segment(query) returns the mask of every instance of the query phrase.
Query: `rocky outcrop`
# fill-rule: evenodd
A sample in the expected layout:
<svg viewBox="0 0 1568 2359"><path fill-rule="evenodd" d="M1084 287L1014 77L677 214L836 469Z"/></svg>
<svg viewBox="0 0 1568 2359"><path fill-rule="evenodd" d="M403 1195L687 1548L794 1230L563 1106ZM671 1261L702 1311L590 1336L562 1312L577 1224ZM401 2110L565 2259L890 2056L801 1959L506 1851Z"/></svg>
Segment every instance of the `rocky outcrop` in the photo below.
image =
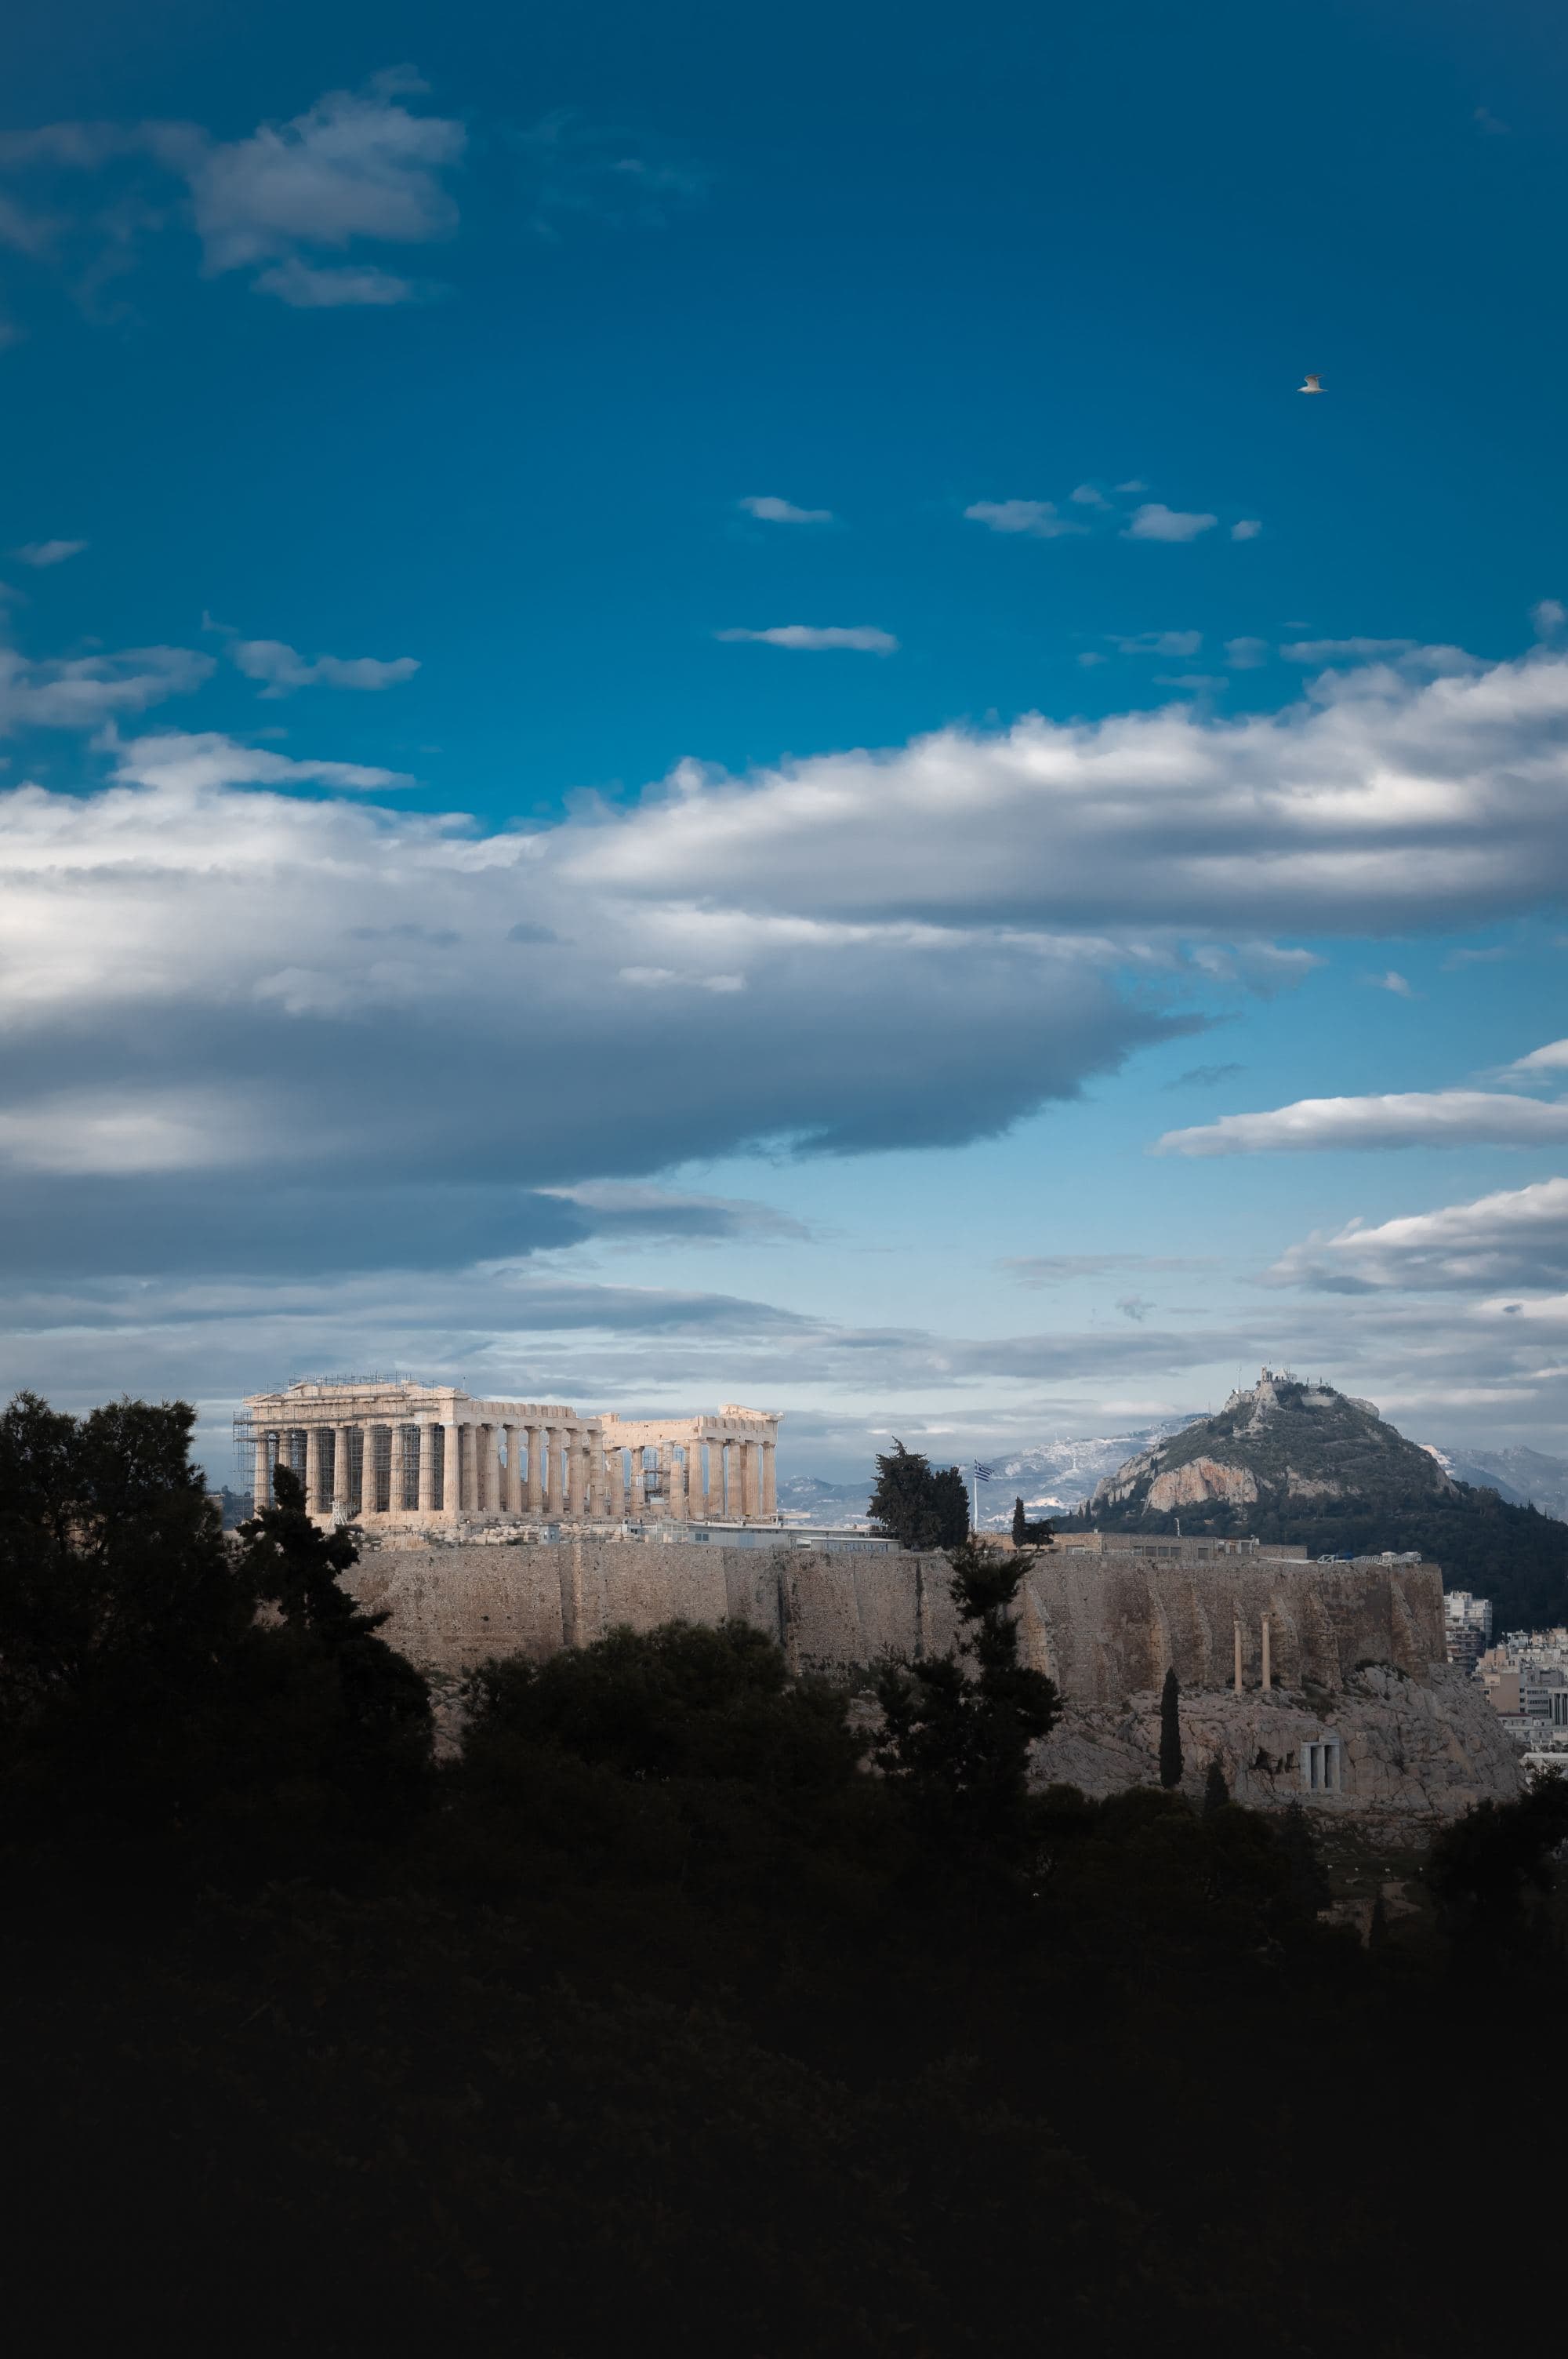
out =
<svg viewBox="0 0 1568 2359"><path fill-rule="evenodd" d="M1409 1821L1457 1816L1480 1799L1510 1800L1522 1787L1519 1757L1479 1688L1457 1669L1438 1669L1419 1681L1384 1666L1368 1666L1339 1692L1292 1690L1183 1693L1179 1706L1184 1764L1183 1791L1200 1799L1211 1762L1218 1759L1234 1799L1252 1807L1273 1808L1296 1800L1315 1810ZM1035 1785L1071 1784L1094 1799L1159 1779L1160 1696L1149 1688L1116 1705L1068 1705L1056 1730L1034 1750L1032 1775ZM1342 1783L1334 1790L1314 1789L1303 1767L1303 1748L1337 1739Z"/></svg>
<svg viewBox="0 0 1568 2359"><path fill-rule="evenodd" d="M1152 1512L1165 1512L1211 1500L1222 1500L1234 1506L1254 1503L1259 1495L1257 1480L1248 1468L1223 1463L1212 1458L1200 1457L1156 1476L1150 1484L1146 1503Z"/></svg>

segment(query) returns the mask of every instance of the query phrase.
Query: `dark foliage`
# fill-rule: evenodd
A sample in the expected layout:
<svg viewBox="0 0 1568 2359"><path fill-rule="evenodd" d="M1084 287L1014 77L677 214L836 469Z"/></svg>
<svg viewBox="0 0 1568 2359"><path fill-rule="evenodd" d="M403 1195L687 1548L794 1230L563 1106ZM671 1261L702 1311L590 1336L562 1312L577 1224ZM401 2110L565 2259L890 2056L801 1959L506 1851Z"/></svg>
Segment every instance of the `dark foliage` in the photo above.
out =
<svg viewBox="0 0 1568 2359"><path fill-rule="evenodd" d="M982 1873L1027 1865L1033 1844L1033 1808L1026 1786L1030 1745L1048 1733L1059 1712L1056 1692L1049 1679L1018 1660L1017 1596L1030 1560L1025 1555L967 1546L951 1555L951 1588L963 1634L957 1656L888 1669L877 1685L885 1732L876 1758L907 1807L924 1842L958 1865Z"/></svg>
<svg viewBox="0 0 1568 2359"><path fill-rule="evenodd" d="M116 1403L77 1421L23 1394L0 1416L0 1786L16 1824L189 1853L207 1866L325 1836L335 1843L380 1814L416 1807L428 1777L431 1720L424 1680L380 1640L336 1582L355 1553L351 1538L316 1533L287 1470L279 1470L279 1505L246 1529L243 1545L228 1544L187 1451L195 1413L185 1404ZM276 1621L258 1620L258 1605L276 1605Z"/></svg>
<svg viewBox="0 0 1568 2359"><path fill-rule="evenodd" d="M1179 1683L1173 1668L1168 1668L1162 1683L1160 1710L1159 1772L1162 1787L1173 1789L1181 1784L1184 1766L1180 1726L1180 1700Z"/></svg>
<svg viewBox="0 0 1568 2359"><path fill-rule="evenodd" d="M1433 2260L1430 2155L1489 2153L1497 2107L1487 2076L1440 2069L1456 2022L1498 2022L1544 2049L1561 2019L1563 1787L1461 1820L1433 1844L1426 1880L1435 1919L1374 1907L1369 1942L1325 1921L1325 1860L1306 1811L1261 1815L1229 1800L1216 1761L1199 1811L1174 1790L1029 1793L1028 1745L1055 1714L1051 1683L1019 1662L1020 1554L963 1549L951 1570L968 1652L883 1680L884 1720L838 1685L792 1678L773 1641L745 1628L629 1630L545 1664L492 1662L468 1685L461 1755L428 1777L425 1690L342 1588L353 1536L318 1531L291 1483L227 1549L183 1462L189 1412L124 1404L78 1424L24 1399L0 1424L0 1688L6 1909L0 1918L0 2198L7 2225L6 2322L24 2349L221 2348L225 2354L581 2359L666 2344L764 2359L1034 2359L1044 2343L1087 2359L1155 2344L1220 2359L1292 2359L1330 2349L1394 2359L1487 2348L1496 2284ZM1466 2228L1477 2249L1551 2250L1560 2206L1549 2174L1476 2171L1465 2180ZM203 1874L175 1880L140 1871L183 1842Z"/></svg>
<svg viewBox="0 0 1568 2359"><path fill-rule="evenodd" d="M1230 1798L1222 1763L1217 1755L1210 1759L1206 1772L1202 1809L1205 1821L1211 1821L1217 1813L1227 1806Z"/></svg>
<svg viewBox="0 0 1568 2359"><path fill-rule="evenodd" d="M924 1454L909 1451L895 1439L892 1453L877 1455L878 1479L869 1505L874 1528L907 1549L924 1550L957 1549L967 1542L969 1532L968 1495L958 1468L934 1470Z"/></svg>

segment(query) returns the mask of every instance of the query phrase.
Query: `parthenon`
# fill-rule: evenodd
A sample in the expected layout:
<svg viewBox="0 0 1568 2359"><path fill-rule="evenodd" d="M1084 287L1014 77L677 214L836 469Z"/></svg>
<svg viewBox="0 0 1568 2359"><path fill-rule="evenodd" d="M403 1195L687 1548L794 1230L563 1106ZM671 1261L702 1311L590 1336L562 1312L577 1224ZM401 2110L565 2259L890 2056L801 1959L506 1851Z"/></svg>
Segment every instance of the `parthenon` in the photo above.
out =
<svg viewBox="0 0 1568 2359"><path fill-rule="evenodd" d="M301 1379L279 1392L247 1397L236 1426L248 1461L243 1471L258 1508L273 1499L273 1465L287 1463L304 1483L308 1510L323 1521L353 1519L373 1528L646 1522L776 1523L777 1414L734 1405L671 1419L579 1415L566 1405L474 1397L460 1387L389 1379Z"/></svg>

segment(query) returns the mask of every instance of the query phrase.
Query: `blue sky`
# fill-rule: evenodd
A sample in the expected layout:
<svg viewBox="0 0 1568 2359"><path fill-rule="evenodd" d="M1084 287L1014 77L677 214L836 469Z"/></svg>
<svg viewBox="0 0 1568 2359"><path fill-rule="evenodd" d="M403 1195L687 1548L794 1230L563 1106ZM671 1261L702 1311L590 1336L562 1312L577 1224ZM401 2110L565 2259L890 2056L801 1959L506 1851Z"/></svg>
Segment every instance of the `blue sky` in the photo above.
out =
<svg viewBox="0 0 1568 2359"><path fill-rule="evenodd" d="M0 679L0 1145L5 1376L77 1406L125 1386L199 1398L215 1470L232 1399L306 1370L391 1364L591 1407L746 1399L783 1408L792 1471L853 1472L890 1430L959 1454L1199 1408L1268 1358L1373 1395L1418 1439L1559 1445L1568 1379L1567 921L1568 599L1556 252L1568 190L1568 27L1544 7L1426 5L797 8L777 22L730 8L65 5L0 30L0 381L9 429Z"/></svg>

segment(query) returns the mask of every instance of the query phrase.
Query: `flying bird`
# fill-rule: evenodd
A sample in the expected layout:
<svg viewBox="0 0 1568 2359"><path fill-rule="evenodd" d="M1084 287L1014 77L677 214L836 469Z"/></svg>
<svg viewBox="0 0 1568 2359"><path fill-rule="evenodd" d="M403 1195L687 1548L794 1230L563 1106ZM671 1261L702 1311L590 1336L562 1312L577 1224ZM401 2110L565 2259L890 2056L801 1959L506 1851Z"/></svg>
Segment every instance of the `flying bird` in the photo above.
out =
<svg viewBox="0 0 1568 2359"><path fill-rule="evenodd" d="M1320 376L1315 374L1308 374L1303 385L1297 390L1304 394L1322 394L1324 388Z"/></svg>

